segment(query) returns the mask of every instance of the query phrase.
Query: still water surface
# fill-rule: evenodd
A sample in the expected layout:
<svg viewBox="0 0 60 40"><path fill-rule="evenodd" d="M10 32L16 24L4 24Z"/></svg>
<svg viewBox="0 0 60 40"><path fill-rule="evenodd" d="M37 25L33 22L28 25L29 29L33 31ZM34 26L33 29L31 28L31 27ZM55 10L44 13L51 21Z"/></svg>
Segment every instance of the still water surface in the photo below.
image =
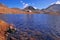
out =
<svg viewBox="0 0 60 40"><path fill-rule="evenodd" d="M5 14L3 15L4 14L0 15L0 19L1 19L9 23L10 23L14 24L16 28L22 28L23 30L27 30L24 28L28 28L32 30L36 30L41 32L45 34L53 34L60 38L60 16L53 15L43 14Z"/></svg>

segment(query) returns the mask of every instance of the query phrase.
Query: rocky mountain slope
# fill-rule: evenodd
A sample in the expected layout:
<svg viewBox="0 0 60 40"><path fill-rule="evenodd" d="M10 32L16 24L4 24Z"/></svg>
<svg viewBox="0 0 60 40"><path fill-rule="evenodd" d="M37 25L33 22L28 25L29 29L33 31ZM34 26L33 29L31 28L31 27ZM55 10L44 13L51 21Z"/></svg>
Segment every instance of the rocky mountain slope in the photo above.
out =
<svg viewBox="0 0 60 40"><path fill-rule="evenodd" d="M60 4L57 2L51 5L47 8L42 10L43 11L46 13L51 14L60 14Z"/></svg>
<svg viewBox="0 0 60 40"><path fill-rule="evenodd" d="M9 8L3 4L0 3L0 14L20 14L24 13L22 14L28 13L28 12L20 10L19 8Z"/></svg>

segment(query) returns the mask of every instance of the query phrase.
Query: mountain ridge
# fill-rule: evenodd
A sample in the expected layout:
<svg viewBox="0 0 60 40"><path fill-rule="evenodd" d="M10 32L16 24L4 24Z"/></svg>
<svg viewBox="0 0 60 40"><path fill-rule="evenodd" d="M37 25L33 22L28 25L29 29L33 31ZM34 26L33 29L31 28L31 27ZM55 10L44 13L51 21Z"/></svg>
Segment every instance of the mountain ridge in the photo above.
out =
<svg viewBox="0 0 60 40"><path fill-rule="evenodd" d="M39 13L40 14L41 13L46 14L44 13L51 14L55 14L53 13L58 14L59 13L60 15L60 4L55 4L51 5L45 9L41 10L40 9L36 9L32 6L27 6L27 7L23 9L17 8L10 8L1 3L0 4L0 14L32 14Z"/></svg>

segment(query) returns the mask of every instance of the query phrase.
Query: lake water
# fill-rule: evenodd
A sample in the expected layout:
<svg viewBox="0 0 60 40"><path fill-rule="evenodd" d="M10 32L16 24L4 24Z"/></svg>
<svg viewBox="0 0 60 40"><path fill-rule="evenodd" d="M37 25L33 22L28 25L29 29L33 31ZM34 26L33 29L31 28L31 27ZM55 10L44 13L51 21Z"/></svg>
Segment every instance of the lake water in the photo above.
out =
<svg viewBox="0 0 60 40"><path fill-rule="evenodd" d="M15 25L15 27L20 29L20 28L24 30L24 31L28 29L25 28L27 28L31 30L35 30L40 32L44 34L42 35L48 35L46 34L57 36L55 37L60 38L60 16L53 15L45 14L5 14L3 15L4 14L0 15L0 19L1 19L9 23L11 23ZM47 38L46 40L53 40L48 38Z"/></svg>

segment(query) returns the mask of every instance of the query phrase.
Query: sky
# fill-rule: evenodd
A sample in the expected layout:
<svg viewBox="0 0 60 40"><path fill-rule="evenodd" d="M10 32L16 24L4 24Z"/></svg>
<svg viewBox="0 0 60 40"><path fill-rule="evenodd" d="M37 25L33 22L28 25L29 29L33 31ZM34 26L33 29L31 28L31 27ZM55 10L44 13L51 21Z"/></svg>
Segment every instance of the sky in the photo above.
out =
<svg viewBox="0 0 60 40"><path fill-rule="evenodd" d="M57 1L60 1L60 0L0 0L0 3L2 3L11 8L15 8L13 7L17 8L21 8L22 9L26 7L27 6L33 6L35 8L42 9L46 8L52 4Z"/></svg>

